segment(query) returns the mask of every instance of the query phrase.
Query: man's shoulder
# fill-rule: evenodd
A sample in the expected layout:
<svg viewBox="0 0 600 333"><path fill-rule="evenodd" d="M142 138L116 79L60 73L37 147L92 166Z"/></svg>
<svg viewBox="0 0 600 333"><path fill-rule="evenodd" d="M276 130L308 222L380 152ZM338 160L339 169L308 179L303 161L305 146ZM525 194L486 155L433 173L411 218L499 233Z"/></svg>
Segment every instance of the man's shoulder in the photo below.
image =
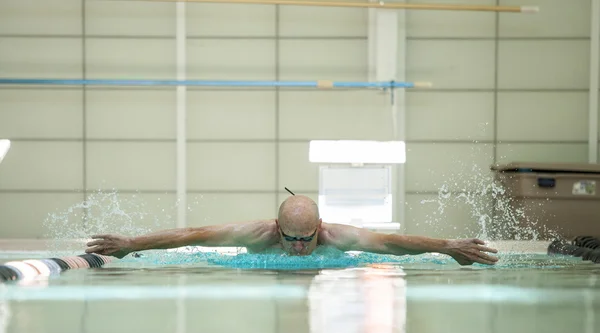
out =
<svg viewBox="0 0 600 333"><path fill-rule="evenodd" d="M242 222L233 223L230 225L247 228L271 228L276 227L275 219L266 219L264 220L250 220Z"/></svg>
<svg viewBox="0 0 600 333"><path fill-rule="evenodd" d="M264 241L276 237L278 234L277 225L274 218L271 220L262 220L253 222L253 227L254 235Z"/></svg>
<svg viewBox="0 0 600 333"><path fill-rule="evenodd" d="M340 232L351 231L358 228L347 224L335 223L330 223L322 222L321 227L323 231L334 232Z"/></svg>
<svg viewBox="0 0 600 333"><path fill-rule="evenodd" d="M350 238L351 238L357 228L349 225L336 223L327 223L323 222L321 226L321 237L323 241L323 245L339 245L346 242Z"/></svg>
<svg viewBox="0 0 600 333"><path fill-rule="evenodd" d="M341 249L348 247L348 245L354 243L358 237L358 232L359 228L347 224L333 223L327 223L323 222L321 225L321 233L320 237L322 245L327 245L334 246Z"/></svg>

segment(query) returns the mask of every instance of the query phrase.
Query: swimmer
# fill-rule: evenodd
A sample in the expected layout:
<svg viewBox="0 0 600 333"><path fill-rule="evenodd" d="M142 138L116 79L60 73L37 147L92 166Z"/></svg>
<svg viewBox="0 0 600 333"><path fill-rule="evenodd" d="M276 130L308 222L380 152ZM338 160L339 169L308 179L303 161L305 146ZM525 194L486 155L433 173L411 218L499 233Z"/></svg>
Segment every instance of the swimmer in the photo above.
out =
<svg viewBox="0 0 600 333"><path fill-rule="evenodd" d="M402 255L414 255L431 252L449 255L461 265L469 265L476 263L494 265L499 259L486 253L497 253L496 249L486 247L484 242L478 239L467 239L447 240L416 236L377 233L364 229L347 225L324 223L320 217L318 206L312 199L301 195L294 195L286 199L281 205L276 219L263 220L240 223L190 228L179 228L160 231L136 237L127 237L119 235L92 235L92 241L87 243L86 253L94 253L122 258L130 253L147 250L166 249L188 246L221 247L245 247L249 253L257 253L273 248L279 248L291 255L309 255L319 246L329 246L344 251L361 251L381 254Z"/></svg>

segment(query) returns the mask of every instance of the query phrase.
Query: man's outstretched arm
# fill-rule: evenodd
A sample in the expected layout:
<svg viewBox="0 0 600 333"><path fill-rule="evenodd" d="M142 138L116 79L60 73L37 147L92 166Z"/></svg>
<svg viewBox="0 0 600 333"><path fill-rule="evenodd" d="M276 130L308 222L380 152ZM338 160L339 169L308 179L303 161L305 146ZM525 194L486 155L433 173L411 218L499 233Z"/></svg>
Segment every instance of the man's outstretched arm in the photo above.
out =
<svg viewBox="0 0 600 333"><path fill-rule="evenodd" d="M469 265L476 262L479 263L493 265L499 259L484 252L497 253L497 250L485 246L483 241L476 239L470 239L448 240L418 236L376 233L368 230L345 225L333 224L328 224L327 229L329 234L327 238L333 245L344 251L362 251L382 254L403 255L414 255L426 253L438 253L450 255L461 265Z"/></svg>
<svg viewBox="0 0 600 333"><path fill-rule="evenodd" d="M92 235L93 240L87 243L86 253L96 253L104 255L109 255L121 258L132 252L157 249L167 249L188 246L229 246L250 247L268 242L272 230L270 221L265 220L239 224L230 224L192 228L181 228L164 230L136 237L129 237L118 235Z"/></svg>

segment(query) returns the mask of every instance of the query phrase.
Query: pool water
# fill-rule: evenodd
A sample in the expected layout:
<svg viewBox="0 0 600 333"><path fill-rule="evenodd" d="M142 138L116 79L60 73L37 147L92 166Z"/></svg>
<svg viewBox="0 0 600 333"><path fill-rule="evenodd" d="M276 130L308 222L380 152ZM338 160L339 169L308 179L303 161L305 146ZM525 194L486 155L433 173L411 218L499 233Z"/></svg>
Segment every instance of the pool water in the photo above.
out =
<svg viewBox="0 0 600 333"><path fill-rule="evenodd" d="M461 266L444 256L429 255L402 257L325 252L306 258L287 258L278 254L254 255L249 254L187 253L151 251L138 258L127 257L100 268L65 271L61 276L42 281L0 284L0 332L99 332L258 332L363 332L367 333L402 332L458 332L463 333L512 332L600 332L600 265L583 261L579 258L548 256L542 253L500 253L500 262L495 266ZM32 252L0 252L0 262L49 257L46 251Z"/></svg>

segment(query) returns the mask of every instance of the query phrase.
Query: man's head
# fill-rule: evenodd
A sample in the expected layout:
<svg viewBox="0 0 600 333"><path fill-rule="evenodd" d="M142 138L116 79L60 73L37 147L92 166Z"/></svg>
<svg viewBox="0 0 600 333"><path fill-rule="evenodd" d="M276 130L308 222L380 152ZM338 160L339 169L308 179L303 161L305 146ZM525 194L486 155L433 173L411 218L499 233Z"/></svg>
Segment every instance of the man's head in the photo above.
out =
<svg viewBox="0 0 600 333"><path fill-rule="evenodd" d="M294 195L285 200L281 205L279 210L277 222L283 247L288 253L296 255L308 255L316 248L319 231L322 221L320 218L317 204L311 199L305 196L299 195Z"/></svg>

